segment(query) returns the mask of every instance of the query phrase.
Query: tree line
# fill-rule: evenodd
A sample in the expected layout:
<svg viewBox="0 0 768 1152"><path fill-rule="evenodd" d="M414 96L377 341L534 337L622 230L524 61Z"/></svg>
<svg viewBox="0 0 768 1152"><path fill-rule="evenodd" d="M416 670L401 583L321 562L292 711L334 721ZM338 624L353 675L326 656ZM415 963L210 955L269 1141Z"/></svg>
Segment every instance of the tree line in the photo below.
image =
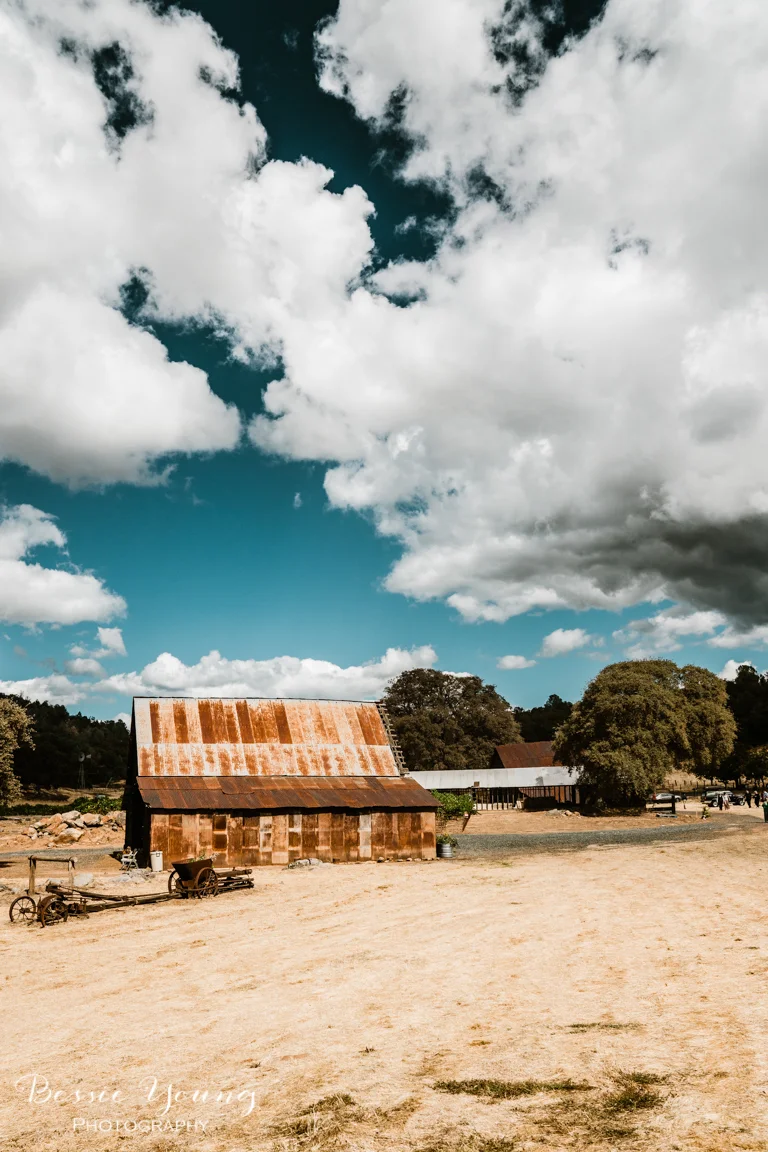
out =
<svg viewBox="0 0 768 1152"><path fill-rule="evenodd" d="M64 706L26 700L18 696L0 695L0 807L15 803L20 797L20 789L32 793L63 787L78 788L83 771L85 786L105 786L124 777L128 759L129 733L122 721L101 721L80 714L71 715Z"/></svg>
<svg viewBox="0 0 768 1152"><path fill-rule="evenodd" d="M662 786L666 775L676 769L724 782L761 781L768 777L768 677L743 664L735 680L727 683L708 670L691 664L681 668L671 660L636 660L607 665L588 685L581 700L575 704L552 694L545 705L529 709L513 707L491 686L474 676L456 676L434 670L416 669L404 673L391 683L383 698L409 770L487 768L495 745L524 741L554 740L554 754L562 765L579 767L579 779L609 803L630 806Z"/></svg>
<svg viewBox="0 0 768 1152"><path fill-rule="evenodd" d="M512 706L493 687L475 676L459 676L428 669L406 671L390 683L383 698L409 770L487 768L496 745L554 739L556 756L562 764L579 765L583 782L590 783L615 802L632 800L662 785L665 774L681 768L725 783L768 780L768 674L760 674L750 665L741 665L735 680L726 683L707 670L690 664L682 668L668 660L638 660L607 665L590 683L577 704L551 694L544 705L527 709ZM80 785L82 768L87 786L104 786L125 776L130 734L123 723L70 714L65 707L0 694L0 807L16 802L22 793Z"/></svg>

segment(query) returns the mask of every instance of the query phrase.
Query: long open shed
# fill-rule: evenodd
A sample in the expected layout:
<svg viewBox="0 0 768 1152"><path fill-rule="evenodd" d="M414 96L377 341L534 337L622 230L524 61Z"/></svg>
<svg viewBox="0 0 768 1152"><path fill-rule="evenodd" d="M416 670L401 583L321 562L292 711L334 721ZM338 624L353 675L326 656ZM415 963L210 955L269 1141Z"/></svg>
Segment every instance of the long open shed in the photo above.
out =
<svg viewBox="0 0 768 1152"><path fill-rule="evenodd" d="M139 859L146 864L150 851L161 850L165 861L210 854L217 865L245 866L286 863L304 857L343 861L435 857L435 798L415 780L400 772L379 706L368 702L241 699L138 698L133 701L129 768L126 787L126 843L139 851Z"/></svg>

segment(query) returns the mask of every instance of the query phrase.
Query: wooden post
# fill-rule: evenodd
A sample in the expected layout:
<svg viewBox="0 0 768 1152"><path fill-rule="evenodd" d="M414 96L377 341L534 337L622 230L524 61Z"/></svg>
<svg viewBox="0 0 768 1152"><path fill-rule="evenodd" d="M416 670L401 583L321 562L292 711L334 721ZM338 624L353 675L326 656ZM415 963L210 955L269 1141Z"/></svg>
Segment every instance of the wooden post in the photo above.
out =
<svg viewBox="0 0 768 1152"><path fill-rule="evenodd" d="M35 896L36 870L37 859L46 860L53 863L63 863L67 864L68 872L68 882L70 889L74 889L74 878L76 867L76 858L72 857L61 857L57 856L49 857L38 857L34 855L30 855L29 860L29 872L28 895Z"/></svg>

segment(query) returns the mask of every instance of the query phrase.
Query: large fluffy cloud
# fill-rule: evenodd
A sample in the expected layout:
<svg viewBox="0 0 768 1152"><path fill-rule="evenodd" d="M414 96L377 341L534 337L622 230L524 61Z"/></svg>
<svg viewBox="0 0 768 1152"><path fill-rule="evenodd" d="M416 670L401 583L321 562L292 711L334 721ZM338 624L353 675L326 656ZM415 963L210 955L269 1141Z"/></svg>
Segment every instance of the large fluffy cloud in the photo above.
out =
<svg viewBox="0 0 768 1152"><path fill-rule="evenodd" d="M73 681L66 675L55 673L49 675L19 680L0 680L0 693L20 696L28 700L46 702L54 704L73 705L82 702L87 697L87 686Z"/></svg>
<svg viewBox="0 0 768 1152"><path fill-rule="evenodd" d="M105 587L102 581L92 574L70 568L50 568L28 559L29 553L41 546L51 546L64 551L67 538L49 515L29 505L20 505L0 512L0 620L9 623L26 625L47 624L62 625L94 620L108 620L125 612L125 601Z"/></svg>
<svg viewBox="0 0 768 1152"><path fill-rule="evenodd" d="M371 241L365 220L370 208L360 189L333 196L324 189L332 174L318 165L266 163L264 131L252 106L240 106L222 93L238 86L237 61L199 16L172 9L161 16L152 5L125 0L0 1L0 238L4 252L0 290L0 455L67 483L80 484L116 481L157 482L167 455L232 448L241 434L238 413L212 393L203 372L187 363L170 363L164 346L150 333L128 323L120 311L121 288L137 276L149 293L146 314L165 321L201 321L228 332L243 356L281 339L280 322L287 309L299 314L313 295L339 291L365 262Z"/></svg>
<svg viewBox="0 0 768 1152"><path fill-rule="evenodd" d="M102 680L72 680L72 676L92 676L91 660L84 658L68 662L69 676L58 674L15 681L0 681L0 691L53 702L72 704L100 694L169 696L374 699L381 696L389 680L409 669L433 666L437 659L434 649L427 645L407 650L390 648L379 659L357 666L342 666L323 660L285 656L262 660L248 659L229 659L214 650L191 666L169 653L163 653L139 671L113 675Z"/></svg>
<svg viewBox="0 0 768 1152"><path fill-rule="evenodd" d="M755 623L768 619L768 388L768 234L761 224L768 183L768 88L764 64L768 43L768 9L752 0L733 9L694 0L609 0L602 21L547 62L539 28L524 5L490 0L414 4L401 0L341 0L338 16L319 35L323 83L379 126L398 105L401 128L415 144L403 176L439 180L455 197L457 213L432 261L392 265L356 287L346 302L318 305L314 316L291 315L283 328L285 376L267 390L267 414L251 426L255 442L289 456L334 460L325 488L336 506L373 511L381 530L402 540L405 552L388 577L388 588L421 598L446 597L466 618L499 620L534 607L614 607L669 598Z"/></svg>
<svg viewBox="0 0 768 1152"><path fill-rule="evenodd" d="M408 650L390 648L379 660L358 666L343 667L323 660L285 656L262 660L230 660L214 650L193 665L187 665L170 653L163 653L139 672L113 675L96 686L99 691L114 691L124 695L235 696L331 698L369 699L380 696L389 680L406 670L417 667L431 667L438 657L430 645Z"/></svg>

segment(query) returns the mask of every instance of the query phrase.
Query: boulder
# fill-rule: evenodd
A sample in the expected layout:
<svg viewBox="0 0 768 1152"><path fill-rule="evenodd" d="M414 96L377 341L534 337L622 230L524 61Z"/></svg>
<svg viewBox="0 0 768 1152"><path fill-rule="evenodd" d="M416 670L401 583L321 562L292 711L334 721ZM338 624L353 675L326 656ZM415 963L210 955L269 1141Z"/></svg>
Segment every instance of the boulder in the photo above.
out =
<svg viewBox="0 0 768 1152"><path fill-rule="evenodd" d="M36 839L38 835L37 831L34 827L30 827L26 830L26 834L32 839Z"/></svg>
<svg viewBox="0 0 768 1152"><path fill-rule="evenodd" d="M92 885L94 881L94 876L92 873L84 872L75 872L74 877L74 886L78 888L86 888Z"/></svg>
<svg viewBox="0 0 768 1152"><path fill-rule="evenodd" d="M126 813L120 810L116 810L108 813L105 819L113 824L117 824L119 826L124 827L126 822Z"/></svg>
<svg viewBox="0 0 768 1152"><path fill-rule="evenodd" d="M83 830L72 827L68 827L57 835L55 839L57 844L61 844L76 843L84 834Z"/></svg>
<svg viewBox="0 0 768 1152"><path fill-rule="evenodd" d="M97 813L87 813L82 816L81 821L82 825L86 827L99 827L102 822L101 816Z"/></svg>
<svg viewBox="0 0 768 1152"><path fill-rule="evenodd" d="M75 824L75 822L81 818L81 813L76 810L72 810L61 814L61 820L65 823L71 826Z"/></svg>

